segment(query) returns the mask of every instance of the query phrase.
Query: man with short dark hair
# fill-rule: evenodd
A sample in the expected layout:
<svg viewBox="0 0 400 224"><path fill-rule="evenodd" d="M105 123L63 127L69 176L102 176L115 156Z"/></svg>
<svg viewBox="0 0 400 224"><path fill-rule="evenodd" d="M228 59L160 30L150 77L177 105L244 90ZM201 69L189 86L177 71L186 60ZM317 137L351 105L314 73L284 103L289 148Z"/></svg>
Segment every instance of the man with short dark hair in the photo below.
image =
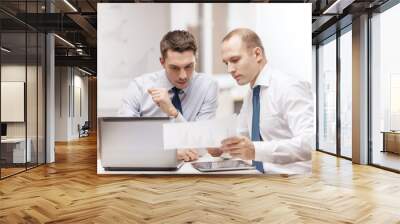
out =
<svg viewBox="0 0 400 224"><path fill-rule="evenodd" d="M123 98L119 113L121 116L145 117L159 117L168 116L179 122L203 120L214 118L216 113L218 88L217 82L209 75L195 72L197 46L194 36L186 31L178 30L167 32L160 42L160 49L161 55L160 60L163 70L152 73L145 74L135 78L128 88L127 95ZM197 150L178 150L178 158L188 161L194 160L198 158Z"/></svg>
<svg viewBox="0 0 400 224"><path fill-rule="evenodd" d="M264 172L263 162L282 164L289 164L304 161L310 161L314 137L314 123L313 96L309 83L300 80L272 68L268 63L261 40L254 31L244 28L239 28L230 32L222 41L222 57L228 71L239 85L250 85L248 94L244 99L243 105L239 117L239 130L240 136L232 137L224 140L221 147L216 149L209 149L209 153L214 156L219 156L225 151L232 156L247 160L252 160L257 169Z"/></svg>

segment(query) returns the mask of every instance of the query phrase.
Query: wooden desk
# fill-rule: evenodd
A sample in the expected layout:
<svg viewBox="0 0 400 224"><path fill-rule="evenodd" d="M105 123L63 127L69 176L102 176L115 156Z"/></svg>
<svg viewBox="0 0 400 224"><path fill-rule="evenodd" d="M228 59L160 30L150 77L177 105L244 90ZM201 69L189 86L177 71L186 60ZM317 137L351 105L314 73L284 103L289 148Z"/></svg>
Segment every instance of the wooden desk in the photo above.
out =
<svg viewBox="0 0 400 224"><path fill-rule="evenodd" d="M264 175L256 170L247 170L229 171L207 172L201 172L197 170L192 167L191 162L186 162L179 170L175 171L105 171L101 164L101 161L98 157L97 164L97 174L132 174L136 175L143 174L169 174L190 175L194 174L207 175L233 175L251 174L256 175ZM312 165L312 161L311 160L307 161L304 161L287 164L282 165L264 162L264 166L265 174L286 174L290 175L299 174L306 174L311 173ZM201 157L195 162L202 161L217 161L221 159L218 157L212 157L208 154Z"/></svg>
<svg viewBox="0 0 400 224"><path fill-rule="evenodd" d="M384 131L380 133L383 133L383 148L382 152L390 152L398 154L400 154L400 131Z"/></svg>
<svg viewBox="0 0 400 224"><path fill-rule="evenodd" d="M237 174L263 174L256 170L245 170L229 171L207 172L201 172L195 169L191 164L191 162L185 162L181 168L175 171L105 171L101 164L101 162L99 158L97 161L97 174L185 174L204 174L208 175L213 174ZM217 158L207 155L205 156L200 158L195 162L204 161L217 161L221 158Z"/></svg>

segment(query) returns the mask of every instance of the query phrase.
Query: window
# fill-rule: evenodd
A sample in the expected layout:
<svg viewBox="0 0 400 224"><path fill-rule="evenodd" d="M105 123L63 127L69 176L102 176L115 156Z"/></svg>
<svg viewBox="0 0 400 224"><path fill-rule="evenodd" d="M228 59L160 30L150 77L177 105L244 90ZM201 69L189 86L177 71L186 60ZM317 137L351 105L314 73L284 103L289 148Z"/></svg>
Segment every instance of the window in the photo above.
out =
<svg viewBox="0 0 400 224"><path fill-rule="evenodd" d="M318 95L318 115L319 119L318 126L318 149L324 151L332 153L336 153L336 41L334 36L331 41L319 46L318 51Z"/></svg>
<svg viewBox="0 0 400 224"><path fill-rule="evenodd" d="M352 38L351 25L348 31L344 33L340 36L340 123L341 144L340 151L342 156L350 158L352 157Z"/></svg>
<svg viewBox="0 0 400 224"><path fill-rule="evenodd" d="M371 107L371 122L372 152L370 156L372 164L396 170L400 170L400 132L397 131L400 129L400 67L399 59L400 45L400 32L398 28L398 21L400 21L400 3L379 14L375 14L371 19L371 27L372 53L371 57L372 61L371 82L371 97L370 101Z"/></svg>

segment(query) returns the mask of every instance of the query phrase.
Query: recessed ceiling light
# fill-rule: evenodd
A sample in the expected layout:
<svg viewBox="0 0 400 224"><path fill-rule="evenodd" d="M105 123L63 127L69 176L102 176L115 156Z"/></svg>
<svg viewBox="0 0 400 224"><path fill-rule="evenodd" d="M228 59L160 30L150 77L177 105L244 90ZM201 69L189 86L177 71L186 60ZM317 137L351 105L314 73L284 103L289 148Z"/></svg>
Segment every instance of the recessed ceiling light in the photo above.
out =
<svg viewBox="0 0 400 224"><path fill-rule="evenodd" d="M74 45L70 42L60 36L56 34L53 35L65 43L73 48L75 48L75 45Z"/></svg>
<svg viewBox="0 0 400 224"><path fill-rule="evenodd" d="M78 12L78 10L69 2L67 1L69 0L64 0L64 1L73 11Z"/></svg>
<svg viewBox="0 0 400 224"><path fill-rule="evenodd" d="M92 76L92 74L87 71L82 69L78 67L78 71L79 70L84 73L90 76Z"/></svg>
<svg viewBox="0 0 400 224"><path fill-rule="evenodd" d="M1 51L3 51L7 53L10 53L12 51L4 47L1 47Z"/></svg>
<svg viewBox="0 0 400 224"><path fill-rule="evenodd" d="M327 8L322 14L342 14L344 9L354 2L356 0L337 0Z"/></svg>

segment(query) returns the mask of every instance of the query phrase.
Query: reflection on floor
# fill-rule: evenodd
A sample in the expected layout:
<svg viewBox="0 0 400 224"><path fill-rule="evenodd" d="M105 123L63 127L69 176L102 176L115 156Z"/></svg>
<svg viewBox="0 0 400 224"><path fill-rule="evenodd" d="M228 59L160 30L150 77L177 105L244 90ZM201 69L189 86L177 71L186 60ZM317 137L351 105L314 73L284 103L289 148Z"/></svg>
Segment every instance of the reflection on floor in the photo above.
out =
<svg viewBox="0 0 400 224"><path fill-rule="evenodd" d="M1 168L1 178L3 178L11 175L25 170L25 166L24 168Z"/></svg>
<svg viewBox="0 0 400 224"><path fill-rule="evenodd" d="M0 168L1 175L0 177L3 178L26 170L26 168L29 169L32 167L34 167L38 165L35 163L28 163L25 168L25 164L4 164L4 163L0 165L3 168Z"/></svg>
<svg viewBox="0 0 400 224"><path fill-rule="evenodd" d="M387 152L375 151L373 155L373 164L374 164L386 167L393 169L399 170L400 172L400 155L395 153Z"/></svg>
<svg viewBox="0 0 400 224"><path fill-rule="evenodd" d="M352 158L352 149L350 148L342 148L341 151L341 155L345 157Z"/></svg>

